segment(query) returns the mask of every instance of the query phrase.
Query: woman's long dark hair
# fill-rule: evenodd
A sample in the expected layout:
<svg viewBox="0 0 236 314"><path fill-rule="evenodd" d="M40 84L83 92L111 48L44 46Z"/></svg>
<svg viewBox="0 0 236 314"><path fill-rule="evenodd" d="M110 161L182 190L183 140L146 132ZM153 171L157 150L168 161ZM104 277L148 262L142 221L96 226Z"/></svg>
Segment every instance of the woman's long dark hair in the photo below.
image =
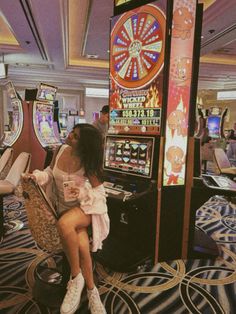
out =
<svg viewBox="0 0 236 314"><path fill-rule="evenodd" d="M77 150L81 161L81 165L84 167L86 176L91 175L91 176L95 175L99 178L102 179L102 172L103 150L103 140L102 136L100 132L97 128L90 124L85 123L83 124L76 124L73 129L79 129L79 138Z"/></svg>

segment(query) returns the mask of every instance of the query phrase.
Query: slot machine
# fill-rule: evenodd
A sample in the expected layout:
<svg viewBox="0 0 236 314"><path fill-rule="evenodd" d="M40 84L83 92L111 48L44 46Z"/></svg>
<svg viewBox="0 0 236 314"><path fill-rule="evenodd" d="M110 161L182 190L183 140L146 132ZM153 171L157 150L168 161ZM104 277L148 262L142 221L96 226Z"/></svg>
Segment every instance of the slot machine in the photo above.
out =
<svg viewBox="0 0 236 314"><path fill-rule="evenodd" d="M17 99L13 99L15 100L11 100L12 111L8 111L8 121L9 121L8 125L5 125L5 135L3 143L6 146L13 146L19 137L21 133L23 125L23 110L21 101Z"/></svg>
<svg viewBox="0 0 236 314"><path fill-rule="evenodd" d="M196 112L196 124L195 133L195 137L198 138L202 135L203 130L206 126L206 119L205 119L203 111L199 108L198 108Z"/></svg>
<svg viewBox="0 0 236 314"><path fill-rule="evenodd" d="M207 121L207 125L209 132L209 136L213 138L213 139L224 138L224 120L226 116L228 110L227 109L223 110L219 107L211 107L208 112Z"/></svg>
<svg viewBox="0 0 236 314"><path fill-rule="evenodd" d="M8 111L8 121L5 122L4 136L3 143L3 147L13 147L14 151L14 160L21 151L22 145L22 141L21 139L25 140L27 138L27 134L28 130L25 126L25 120L27 120L28 112L27 108L23 104L23 103L14 86L13 82L9 81L5 84L6 90L11 102L11 110ZM25 151L29 152L28 151L29 147L26 141Z"/></svg>
<svg viewBox="0 0 236 314"><path fill-rule="evenodd" d="M26 90L25 95L25 101L22 101L16 91L12 82L8 82L6 85L7 92L11 100L12 106L12 111L10 111L9 121L9 125L5 132L5 137L3 143L4 145L13 147L14 151L14 159L23 151L27 152L32 154L31 165L30 171L36 169L42 169L49 164L53 154L54 148L61 144L57 124L54 120L54 108L53 101L55 100L57 88L43 83L39 84L38 89Z"/></svg>
<svg viewBox="0 0 236 314"><path fill-rule="evenodd" d="M68 134L67 126L68 114L69 113L64 112L60 112L59 115L59 120L60 132L60 136L62 140L65 140Z"/></svg>
<svg viewBox="0 0 236 314"><path fill-rule="evenodd" d="M195 1L161 1L141 1L115 2L115 15L111 19L110 52L110 94L109 101L110 113L108 134L105 140L104 160L105 186L108 196L107 200L111 226L110 234L103 244L103 249L94 255L102 264L118 271L129 271L142 264L144 260L160 261L184 257L188 256L189 235L194 227L190 218L189 200L185 198L191 194L192 173L188 174L192 167L193 141L195 118L195 109L189 105L196 102L196 81L200 47L200 34L196 35L195 26L201 29L202 6Z"/></svg>
<svg viewBox="0 0 236 314"><path fill-rule="evenodd" d="M104 164L105 179L104 184L108 196L107 201L109 210L110 222L110 232L108 237L104 242L102 251L98 256L101 262L108 261L108 265L113 269L125 271L137 266L148 257L152 256L155 243L155 223L156 217L155 213L156 195L155 191L157 170L153 163L158 154L157 145L155 147L155 137L150 136L107 135L105 141ZM117 255L117 258L112 258Z"/></svg>
<svg viewBox="0 0 236 314"><path fill-rule="evenodd" d="M32 129L30 142L32 154L31 169L42 169L46 167L50 162L52 158L53 153L56 147L61 144L57 122L58 121L54 121L54 102L56 96L57 88L48 84L40 83L38 87L37 93L35 101L29 103L29 118L32 123L30 123L33 128ZM37 152L36 154L33 152Z"/></svg>

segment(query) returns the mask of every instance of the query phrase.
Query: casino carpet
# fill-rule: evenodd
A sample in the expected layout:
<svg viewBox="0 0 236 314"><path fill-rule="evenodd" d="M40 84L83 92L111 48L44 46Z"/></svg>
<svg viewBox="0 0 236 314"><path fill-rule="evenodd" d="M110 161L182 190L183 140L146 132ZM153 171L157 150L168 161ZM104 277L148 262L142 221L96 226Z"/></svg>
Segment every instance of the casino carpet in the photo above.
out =
<svg viewBox="0 0 236 314"><path fill-rule="evenodd" d="M100 264L95 265L96 278L98 279L100 293L108 314L154 314L161 313L165 314L202 313L206 314L215 313L232 314L236 312L236 207L222 197L214 197L197 211L197 226L212 236L221 248L221 256L214 260L178 260L156 264L152 267L147 265L134 273L115 273L104 268ZM24 222L24 228L6 236L4 240L0 245L0 314L30 313L34 314L59 313L58 308L51 309L35 302L32 296L32 289L34 282L34 268L47 254L39 249L32 238L27 227L27 220L24 210L24 203L22 199L11 196L4 199L4 207L8 214L12 211L12 217L19 219ZM86 297L83 297L83 302L77 313L89 313Z"/></svg>

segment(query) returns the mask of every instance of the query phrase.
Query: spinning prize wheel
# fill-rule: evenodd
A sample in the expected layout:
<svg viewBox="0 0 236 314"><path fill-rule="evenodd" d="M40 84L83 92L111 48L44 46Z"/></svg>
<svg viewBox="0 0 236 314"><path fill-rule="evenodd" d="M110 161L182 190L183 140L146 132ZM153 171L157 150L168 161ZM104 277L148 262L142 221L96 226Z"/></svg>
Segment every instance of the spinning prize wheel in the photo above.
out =
<svg viewBox="0 0 236 314"><path fill-rule="evenodd" d="M165 21L165 17L162 11L153 5L147 5L128 12L122 15L116 23L113 28L111 35L110 73L115 82L122 88L129 89L135 89L143 87L152 81L158 74L161 70L163 65L164 57Z"/></svg>

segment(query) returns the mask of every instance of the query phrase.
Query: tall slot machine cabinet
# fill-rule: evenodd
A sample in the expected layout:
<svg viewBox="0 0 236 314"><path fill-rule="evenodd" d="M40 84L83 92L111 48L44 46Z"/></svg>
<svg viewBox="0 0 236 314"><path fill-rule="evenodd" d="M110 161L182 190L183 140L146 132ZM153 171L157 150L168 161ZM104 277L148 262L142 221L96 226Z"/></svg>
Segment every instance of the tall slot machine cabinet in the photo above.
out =
<svg viewBox="0 0 236 314"><path fill-rule="evenodd" d="M12 99L12 119L9 119L9 130L5 130L5 138L3 143L4 145L13 147L14 151L14 159L23 151L33 154L32 155L30 170L38 169L42 170L49 164L53 154L54 149L59 145L61 145L57 124L53 117L54 111L54 104L57 88L43 83L39 84L38 89L26 90L25 95L25 100L23 101L19 99L12 82L8 82L6 87L10 98Z"/></svg>
<svg viewBox="0 0 236 314"><path fill-rule="evenodd" d="M102 264L118 271L130 271L149 259L156 262L184 257L188 255L190 233L194 227L189 202L185 196L188 192L186 180L190 181L192 177L187 171L192 167L189 155L191 130L194 130L195 118L195 107L191 108L196 96L196 71L200 55L195 52L200 50L200 35L196 38L197 16L201 16L202 8L195 0L185 1L178 0L174 1L161 0L157 1L114 1L114 15L111 19L110 50L110 94L109 101L110 113L108 134L105 140L104 160L105 186L108 195L107 202L111 225L110 234L104 242L103 247L95 256ZM198 45L194 44L197 39Z"/></svg>
<svg viewBox="0 0 236 314"><path fill-rule="evenodd" d="M54 104L56 96L57 91L56 87L44 83L40 83L37 90L36 99L32 102L29 103L29 114L30 124L32 128L31 141L32 158L31 167L32 170L37 169L42 169L49 165L56 147L61 144L58 127L57 121L54 120ZM37 154L33 153L37 151Z"/></svg>
<svg viewBox="0 0 236 314"><path fill-rule="evenodd" d="M2 145L4 150L7 147L13 147L14 149L14 156L16 159L17 155L17 151L21 149L20 148L19 138L25 138L27 134L27 130L28 129L24 130L23 125L24 119L27 114L22 104L22 101L18 94L12 81L8 81L5 85L6 91L9 98L11 102L11 110L8 111L8 121L5 121L4 130L4 137ZM28 148L29 147L26 147L26 152Z"/></svg>
<svg viewBox="0 0 236 314"><path fill-rule="evenodd" d="M223 110L222 108L218 107L211 107L208 111L207 122L206 124L208 128L209 132L209 136L213 138L213 139L224 138L224 121L227 114L228 109L227 108Z"/></svg>

